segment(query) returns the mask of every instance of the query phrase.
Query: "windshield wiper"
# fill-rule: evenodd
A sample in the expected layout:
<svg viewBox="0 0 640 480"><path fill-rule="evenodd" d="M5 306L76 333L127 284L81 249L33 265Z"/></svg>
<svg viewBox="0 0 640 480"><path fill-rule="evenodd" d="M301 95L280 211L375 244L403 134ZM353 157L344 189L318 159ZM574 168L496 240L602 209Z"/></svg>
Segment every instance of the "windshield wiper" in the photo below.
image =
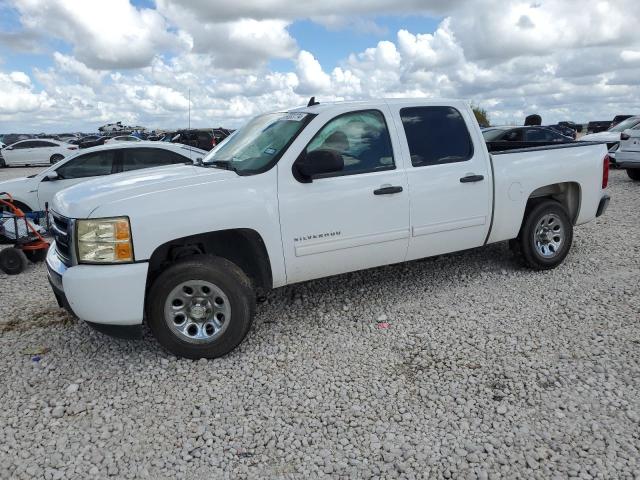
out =
<svg viewBox="0 0 640 480"><path fill-rule="evenodd" d="M230 160L216 160L211 162L208 162L204 165L211 166L221 168L227 170L234 171L232 172L238 173L237 168L232 165L232 161Z"/></svg>

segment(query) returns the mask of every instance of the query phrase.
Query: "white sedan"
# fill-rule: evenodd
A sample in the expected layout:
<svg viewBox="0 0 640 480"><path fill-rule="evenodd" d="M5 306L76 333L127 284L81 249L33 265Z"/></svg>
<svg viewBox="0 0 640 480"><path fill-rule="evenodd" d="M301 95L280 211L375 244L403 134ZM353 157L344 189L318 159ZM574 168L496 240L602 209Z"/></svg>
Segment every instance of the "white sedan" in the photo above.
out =
<svg viewBox="0 0 640 480"><path fill-rule="evenodd" d="M143 141L137 137L130 135L125 135L123 136L118 136L107 139L104 143L106 144L110 143L125 142L138 142Z"/></svg>
<svg viewBox="0 0 640 480"><path fill-rule="evenodd" d="M2 148L1 152L5 166L28 165L46 165L55 163L74 153L78 150L78 146L69 144L51 139L28 139L16 142L6 147Z"/></svg>
<svg viewBox="0 0 640 480"><path fill-rule="evenodd" d="M43 210L57 192L81 182L101 176L140 169L200 161L208 152L187 145L144 141L133 143L116 143L84 149L35 175L0 182L0 191L5 191L10 193L19 207L26 211Z"/></svg>

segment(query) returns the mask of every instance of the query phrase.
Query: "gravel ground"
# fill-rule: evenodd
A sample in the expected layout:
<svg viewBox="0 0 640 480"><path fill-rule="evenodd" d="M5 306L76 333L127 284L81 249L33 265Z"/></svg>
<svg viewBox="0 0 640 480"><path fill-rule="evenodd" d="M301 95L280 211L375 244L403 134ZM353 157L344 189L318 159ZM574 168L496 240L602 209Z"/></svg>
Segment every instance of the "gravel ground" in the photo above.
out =
<svg viewBox="0 0 640 480"><path fill-rule="evenodd" d="M223 359L193 362L175 359L162 351L148 334L143 341L127 342L102 336L58 310L46 284L44 268L36 265L20 277L1 276L0 315L8 325L0 336L0 478L295 478L318 477L371 478L640 478L640 222L640 185L631 183L624 172L611 172L612 206L602 219L577 229L572 252L562 266L551 272L530 272L515 263L504 245L305 283L273 291L258 308L256 320L247 340L234 352ZM387 320L388 329L376 328L377 322Z"/></svg>

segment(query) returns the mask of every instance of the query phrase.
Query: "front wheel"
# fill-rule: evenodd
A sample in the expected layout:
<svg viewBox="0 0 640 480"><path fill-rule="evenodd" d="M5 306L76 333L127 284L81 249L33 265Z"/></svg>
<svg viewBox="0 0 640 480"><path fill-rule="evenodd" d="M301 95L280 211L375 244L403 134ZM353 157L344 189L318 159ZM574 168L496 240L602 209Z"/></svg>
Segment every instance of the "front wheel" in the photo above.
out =
<svg viewBox="0 0 640 480"><path fill-rule="evenodd" d="M573 237L573 225L564 207L559 203L553 200L543 200L528 211L518 240L520 253L526 265L536 270L545 270L554 268L561 264L569 252Z"/></svg>
<svg viewBox="0 0 640 480"><path fill-rule="evenodd" d="M64 156L60 154L54 154L50 159L50 164L54 164L58 162L64 158Z"/></svg>
<svg viewBox="0 0 640 480"><path fill-rule="evenodd" d="M626 171L628 176L633 180L638 181L640 181L640 169L627 169Z"/></svg>
<svg viewBox="0 0 640 480"><path fill-rule="evenodd" d="M250 280L242 270L233 263L223 258L204 255L199 255L176 263L160 274L151 287L147 300L147 314L148 323L155 337L164 348L175 355L192 359L215 358L222 356L234 349L245 337L251 325L255 308L255 295Z"/></svg>

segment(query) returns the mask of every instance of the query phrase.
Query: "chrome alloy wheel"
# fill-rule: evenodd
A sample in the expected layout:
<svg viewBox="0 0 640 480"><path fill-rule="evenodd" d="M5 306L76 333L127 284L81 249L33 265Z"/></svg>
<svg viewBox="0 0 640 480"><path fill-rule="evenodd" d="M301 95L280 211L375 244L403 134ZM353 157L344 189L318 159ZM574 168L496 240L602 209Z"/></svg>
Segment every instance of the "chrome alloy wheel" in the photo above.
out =
<svg viewBox="0 0 640 480"><path fill-rule="evenodd" d="M534 236L534 242L536 250L543 258L552 258L558 254L565 240L565 229L559 216L553 213L550 213L543 216L536 225Z"/></svg>
<svg viewBox="0 0 640 480"><path fill-rule="evenodd" d="M212 342L224 332L229 324L231 317L231 306L228 298L218 286L209 282L200 280L192 280L181 283L174 288L167 297L164 308L165 320L171 331L184 341L199 344Z"/></svg>

